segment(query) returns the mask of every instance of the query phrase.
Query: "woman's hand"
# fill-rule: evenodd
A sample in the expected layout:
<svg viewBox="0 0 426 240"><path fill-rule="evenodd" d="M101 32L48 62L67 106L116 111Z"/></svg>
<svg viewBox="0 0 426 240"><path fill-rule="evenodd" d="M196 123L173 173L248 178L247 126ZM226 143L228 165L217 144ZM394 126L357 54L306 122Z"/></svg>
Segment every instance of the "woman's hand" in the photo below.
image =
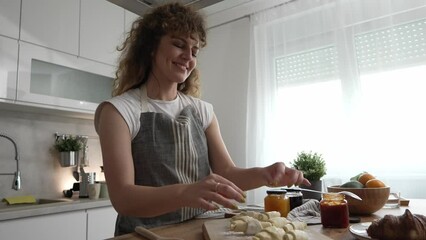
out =
<svg viewBox="0 0 426 240"><path fill-rule="evenodd" d="M274 187L281 186L286 186L291 187L289 186L295 185L297 186L302 184L304 185L311 186L310 182L306 179L304 177L302 172L293 168L287 167L286 167L284 163L280 162L278 162L266 167L265 167L268 186Z"/></svg>
<svg viewBox="0 0 426 240"><path fill-rule="evenodd" d="M236 209L235 201L237 202L244 203L246 195L243 191L230 181L224 178L219 175L213 173L206 177L202 180L196 183L188 185L183 192L182 196L183 196L185 205L189 207L202 208L208 210L215 210L219 207L218 204L228 208Z"/></svg>

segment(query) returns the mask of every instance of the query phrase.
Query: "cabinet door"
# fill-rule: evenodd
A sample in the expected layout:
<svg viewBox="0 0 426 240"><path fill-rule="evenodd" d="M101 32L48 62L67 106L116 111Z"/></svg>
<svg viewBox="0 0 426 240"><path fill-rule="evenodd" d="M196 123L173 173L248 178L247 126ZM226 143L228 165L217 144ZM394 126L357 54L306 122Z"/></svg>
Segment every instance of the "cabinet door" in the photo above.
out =
<svg viewBox="0 0 426 240"><path fill-rule="evenodd" d="M7 102L11 102L15 100L16 96L17 67L18 65L18 40L13 39L0 36L0 101Z"/></svg>
<svg viewBox="0 0 426 240"><path fill-rule="evenodd" d="M114 68L110 65L100 63L31 44L21 42L20 47L19 56L17 102L21 104L29 105L33 105L46 108L65 110L84 113L93 113L97 106L100 102L111 97L111 93Z"/></svg>
<svg viewBox="0 0 426 240"><path fill-rule="evenodd" d="M60 239L65 240L86 239L86 212L84 211L79 211L33 217L10 220L0 221L0 231L1 239L27 240L30 239L56 240Z"/></svg>
<svg viewBox="0 0 426 240"><path fill-rule="evenodd" d="M20 9L20 3L22 3L18 0L0 0L0 35L2 35L10 37L17 39L19 38L19 31Z"/></svg>
<svg viewBox="0 0 426 240"><path fill-rule="evenodd" d="M79 29L80 0L22 0L22 5L21 40L76 55L78 55Z"/></svg>
<svg viewBox="0 0 426 240"><path fill-rule="evenodd" d="M113 65L117 63L118 53L116 47L121 44L124 38L124 9L105 0L81 0L80 47L80 56Z"/></svg>
<svg viewBox="0 0 426 240"><path fill-rule="evenodd" d="M94 240L110 238L114 236L116 218L117 214L113 207L105 207L101 208L89 209L87 211L88 230L87 228L87 240Z"/></svg>

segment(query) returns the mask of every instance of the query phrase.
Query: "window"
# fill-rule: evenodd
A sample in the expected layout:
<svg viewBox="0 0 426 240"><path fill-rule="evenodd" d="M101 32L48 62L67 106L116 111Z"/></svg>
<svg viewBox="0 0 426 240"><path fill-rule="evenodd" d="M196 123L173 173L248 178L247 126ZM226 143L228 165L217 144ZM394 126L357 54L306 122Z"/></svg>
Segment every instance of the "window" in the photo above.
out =
<svg viewBox="0 0 426 240"><path fill-rule="evenodd" d="M276 115L279 120L275 141L284 149L280 152L284 159L294 159L296 152L312 150L323 154L327 162L327 176L340 178L343 182L362 171L368 171L381 178L396 191L404 190L404 196L425 197L426 193L420 193L414 189L405 188L414 178L426 176L426 165L422 156L425 145L426 127L426 19L418 20L363 32L358 30L363 28L356 25L348 26L340 31L346 36L340 39L333 45L326 45L275 58L275 80L277 84ZM341 63L351 61L342 57L354 56L354 60L350 66ZM347 75L348 71L357 75ZM364 25L372 23L360 23Z"/></svg>

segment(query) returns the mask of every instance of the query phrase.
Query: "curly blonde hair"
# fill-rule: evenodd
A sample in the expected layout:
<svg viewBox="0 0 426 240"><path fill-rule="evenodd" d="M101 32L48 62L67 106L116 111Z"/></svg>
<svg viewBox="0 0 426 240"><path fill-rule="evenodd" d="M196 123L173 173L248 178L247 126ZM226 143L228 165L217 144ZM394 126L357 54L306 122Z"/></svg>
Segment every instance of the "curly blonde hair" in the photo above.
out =
<svg viewBox="0 0 426 240"><path fill-rule="evenodd" d="M116 70L112 96L120 95L130 89L137 88L146 82L152 68L152 54L158 47L161 37L168 34L191 35L195 34L199 39L200 47L206 46L206 31L204 18L192 8L179 3L169 3L155 8L150 12L139 18L133 23L131 29L122 45L116 49L122 52L119 61L118 69ZM200 88L199 71L195 68L188 77L185 82L178 84L178 90L185 94L197 97L200 95Z"/></svg>

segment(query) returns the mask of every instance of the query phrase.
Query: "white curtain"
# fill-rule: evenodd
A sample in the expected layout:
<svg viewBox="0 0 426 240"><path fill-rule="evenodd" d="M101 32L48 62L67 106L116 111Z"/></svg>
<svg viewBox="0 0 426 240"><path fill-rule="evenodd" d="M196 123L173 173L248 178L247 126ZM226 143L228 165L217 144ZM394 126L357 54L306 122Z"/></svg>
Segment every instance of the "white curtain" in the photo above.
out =
<svg viewBox="0 0 426 240"><path fill-rule="evenodd" d="M327 174L323 180L348 181L350 177L364 171L368 171L391 187L392 191L401 192L402 196L414 198L426 198L426 190L419 190L417 182L426 182L426 158L424 153L426 143L426 0L296 0L250 16L251 32L250 75L248 91L247 153L249 166L265 166L277 161L284 161L288 166L301 150L321 153L327 164ZM265 195L264 188L253 192L249 199L255 203L261 203Z"/></svg>

